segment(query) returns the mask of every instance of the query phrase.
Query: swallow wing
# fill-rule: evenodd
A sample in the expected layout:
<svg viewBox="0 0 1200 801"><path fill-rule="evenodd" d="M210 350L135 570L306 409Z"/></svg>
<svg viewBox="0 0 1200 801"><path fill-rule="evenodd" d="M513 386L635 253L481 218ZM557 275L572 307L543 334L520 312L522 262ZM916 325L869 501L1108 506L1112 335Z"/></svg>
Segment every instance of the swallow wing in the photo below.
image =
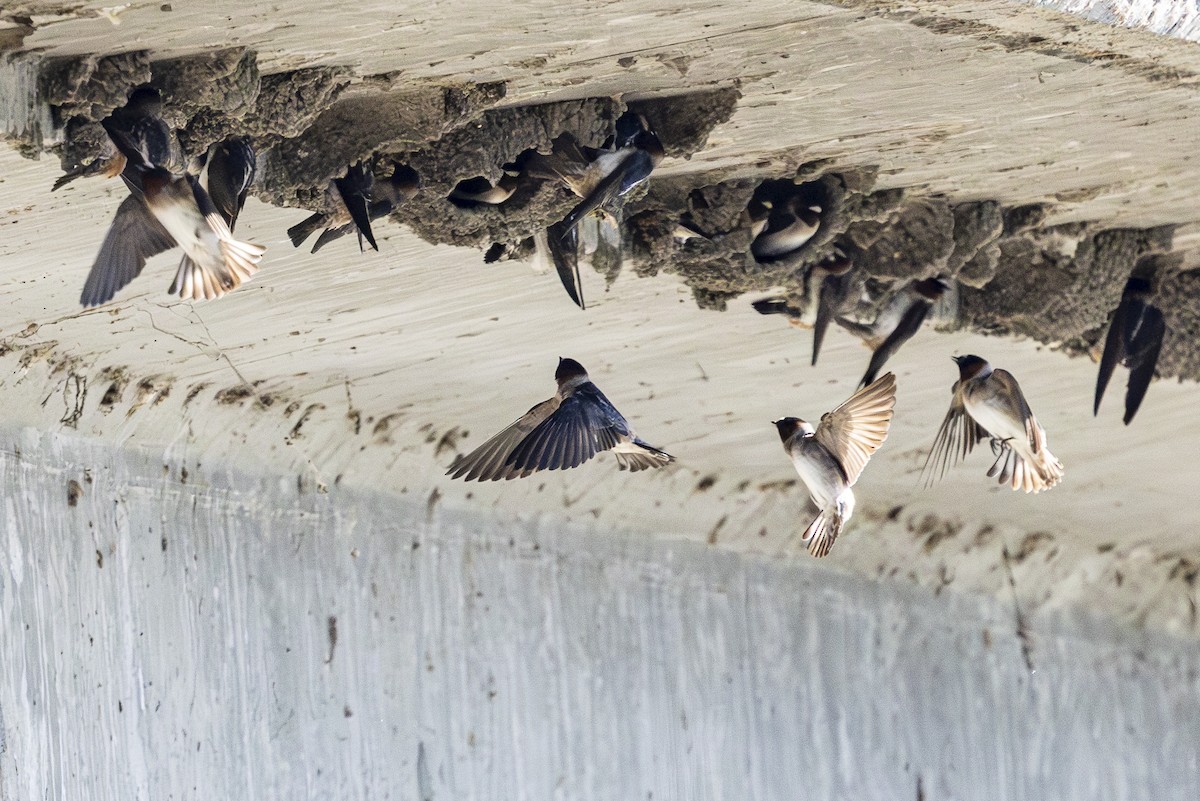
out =
<svg viewBox="0 0 1200 801"><path fill-rule="evenodd" d="M368 202L373 177L360 164L349 169L345 177L333 181L344 204L360 234L364 237L374 250L379 250L371 229Z"/></svg>
<svg viewBox="0 0 1200 801"><path fill-rule="evenodd" d="M86 280L80 300L84 307L99 305L108 301L122 288L140 274L148 258L175 247L176 242L161 224L149 211L141 197L129 195L119 207Z"/></svg>
<svg viewBox="0 0 1200 801"><path fill-rule="evenodd" d="M905 312L896 327L873 352L866 372L861 382L864 386L871 383L890 357L898 351L900 347L917 333L928 315L932 304L922 299L918 299L913 302Z"/></svg>
<svg viewBox="0 0 1200 801"><path fill-rule="evenodd" d="M232 138L214 147L206 164L204 185L214 205L228 225L231 231L235 228L238 215L245 202L248 190L255 177L255 154L245 141L239 138Z"/></svg>
<svg viewBox="0 0 1200 801"><path fill-rule="evenodd" d="M1006 370L995 368L989 380L995 382L997 389L987 402L1002 409L1013 419L1022 421L1025 433L1033 453L1040 453L1045 447L1045 432L1037 421L1014 376Z"/></svg>
<svg viewBox="0 0 1200 801"><path fill-rule="evenodd" d="M582 292L582 286L578 261L578 237L575 228L564 228L564 223L555 223L547 228L546 243L557 273L567 293L573 302L582 309L586 308Z"/></svg>
<svg viewBox="0 0 1200 801"><path fill-rule="evenodd" d="M545 421L559 408L560 400L555 396L532 407L517 420L467 455L456 458L445 474L453 478L462 478L466 480L493 481L518 477L521 472L508 463L509 457L527 435Z"/></svg>
<svg viewBox="0 0 1200 801"><path fill-rule="evenodd" d="M956 382L952 389L952 397L950 407L938 430L934 443L922 469L923 474L928 473L925 483L926 488L945 475L950 467L962 461L972 450L976 444L986 438L988 434L967 412Z"/></svg>
<svg viewBox="0 0 1200 801"><path fill-rule="evenodd" d="M1097 378L1093 411L1094 416L1098 414L1098 409L1104 393L1116 367L1125 357L1125 331L1131 303L1136 301L1126 296L1121 301L1116 310L1110 323Z"/></svg>
<svg viewBox="0 0 1200 801"><path fill-rule="evenodd" d="M329 220L329 216L326 213L318 212L311 215L287 230L287 234L294 247L298 247L314 232L318 229L326 225Z"/></svg>
<svg viewBox="0 0 1200 801"><path fill-rule="evenodd" d="M819 290L818 308L813 330L812 366L816 366L823 342L830 323L838 315L848 296L851 280L850 273L839 275L827 275L822 279ZM863 381L864 385L871 381Z"/></svg>
<svg viewBox="0 0 1200 801"><path fill-rule="evenodd" d="M650 155L640 150L633 150L606 176L574 207L562 221L565 230L572 230L583 217L607 205L618 197L625 194L648 177L653 168L653 164Z"/></svg>
<svg viewBox="0 0 1200 801"><path fill-rule="evenodd" d="M858 391L834 410L822 416L815 433L816 440L834 455L842 466L848 483L854 484L872 455L886 439L893 414L896 387L894 374L888 373L870 385Z"/></svg>
<svg viewBox="0 0 1200 801"><path fill-rule="evenodd" d="M623 417L594 385L589 383L582 386L562 401L558 408L523 439L508 458L507 463L524 477L538 470L570 469L579 465L603 451L608 450L630 437L629 427Z"/></svg>
<svg viewBox="0 0 1200 801"><path fill-rule="evenodd" d="M1130 365L1130 374L1126 396L1126 410L1124 421L1127 426L1135 415L1153 378L1157 361L1165 332L1164 318L1160 310L1149 304L1143 304L1140 318L1127 346Z"/></svg>
<svg viewBox="0 0 1200 801"><path fill-rule="evenodd" d="M355 227L353 222L341 226L326 228L319 236L316 240L312 248L311 252L316 253L325 245L354 231Z"/></svg>
<svg viewBox="0 0 1200 801"><path fill-rule="evenodd" d="M522 165L522 172L531 178L558 181L574 191L579 181L584 175L591 160L584 154L576 141L568 134L562 134L553 143L552 153L548 155L535 152L528 157Z"/></svg>

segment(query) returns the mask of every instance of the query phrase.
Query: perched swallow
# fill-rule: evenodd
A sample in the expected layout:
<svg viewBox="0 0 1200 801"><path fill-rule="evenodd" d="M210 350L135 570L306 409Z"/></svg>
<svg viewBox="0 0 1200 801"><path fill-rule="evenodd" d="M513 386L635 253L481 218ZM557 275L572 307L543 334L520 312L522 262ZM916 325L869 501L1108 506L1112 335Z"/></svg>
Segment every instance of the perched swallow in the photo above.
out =
<svg viewBox="0 0 1200 801"><path fill-rule="evenodd" d="M198 162L198 183L232 233L256 173L256 156L250 144L242 137L231 137L212 146ZM183 297L202 298L219 297L222 291L215 294L205 268L185 253L169 292ZM254 268L241 278L247 278L254 272Z"/></svg>
<svg viewBox="0 0 1200 801"><path fill-rule="evenodd" d="M1098 374L1094 403L1094 415L1098 414L1098 409L1107 386L1118 363L1129 368L1130 372L1126 395L1124 422L1127 426L1136 414L1154 374L1165 331L1164 315L1151 303L1152 297L1150 282L1143 278L1131 277L1126 284L1121 301L1111 321Z"/></svg>
<svg viewBox="0 0 1200 801"><path fill-rule="evenodd" d="M249 188L253 183L256 173L256 154L248 141L241 137L231 137L211 146L200 162L198 171L200 183L229 227L231 232L235 229L238 216L245 203Z"/></svg>
<svg viewBox="0 0 1200 801"><path fill-rule="evenodd" d="M122 175L132 193L120 205L86 281L80 300L85 307L105 303L141 272L148 258L179 245L185 254L169 291L196 300L217 298L236 287L255 272L266 248L233 239L229 224L198 177L188 174L180 176L150 161L145 139L137 139L116 126L108 131L127 163Z"/></svg>
<svg viewBox="0 0 1200 801"><path fill-rule="evenodd" d="M889 372L872 384L858 391L834 410L823 415L817 428L802 419L787 417L774 421L784 448L820 513L803 532L802 540L813 557L826 557L854 510L855 500L852 488L872 455L887 438L895 402L895 376Z"/></svg>
<svg viewBox="0 0 1200 801"><path fill-rule="evenodd" d="M550 156L534 153L524 164L529 177L559 180L581 199L563 220L547 228L547 240L559 240L550 246L550 253L561 281L569 296L581 308L585 308L579 279L576 229L583 217L603 211L611 215L619 231L619 207L622 198L646 180L665 154L661 143L642 116L628 112L618 119L611 147L602 149L581 148L569 135L557 138Z"/></svg>
<svg viewBox="0 0 1200 801"><path fill-rule="evenodd" d="M449 200L455 205L461 208L472 208L482 205L500 205L509 199L515 191L519 183L521 173L514 169L505 168L495 184L482 177L471 178L459 182L449 196Z"/></svg>
<svg viewBox="0 0 1200 801"><path fill-rule="evenodd" d="M665 155L662 144L642 115L626 113L616 122L616 132L611 148L583 154L582 160L577 156L582 152L577 149L573 152L574 162L568 161L561 173L561 179L582 201L561 221L567 230L571 229L585 216L612 203L646 180Z"/></svg>
<svg viewBox="0 0 1200 801"><path fill-rule="evenodd" d="M370 226L370 204L374 181L373 173L360 162L347 169L345 176L330 181L326 191L326 210L312 214L304 220L288 229L288 235L293 245L297 247L319 228L338 229L353 225L359 235L360 251L364 249L362 242L364 237L374 250L379 251ZM314 247L315 253L324 242ZM336 239L340 233L330 237Z"/></svg>
<svg viewBox="0 0 1200 801"><path fill-rule="evenodd" d="M1045 432L1033 414L1015 378L1005 370L993 368L986 360L974 355L952 357L959 367L960 377L953 386L950 408L940 427L923 470L933 469L927 480L927 486L943 475L950 466L959 462L984 438L990 438L996 460L986 475L998 478L1000 484L1010 483L1012 489L1035 493L1055 486L1063 476L1063 464L1048 450Z"/></svg>
<svg viewBox="0 0 1200 801"><path fill-rule="evenodd" d="M406 165L394 163L393 173L387 181L373 183L371 190L371 199L368 205L368 219L373 222L390 214L400 205L415 196L419 187L419 177L416 171ZM362 236L353 220L342 225L328 228L318 237L311 252L316 253L327 243L353 232L358 232L360 250L363 249Z"/></svg>
<svg viewBox="0 0 1200 801"><path fill-rule="evenodd" d="M774 297L756 301L751 305L761 314L781 314L787 316L791 324L801 328L812 328L814 332L812 356L812 364L816 365L829 324L846 305L851 297L856 282L851 272L853 265L850 259L839 249L835 248L834 253L811 267L804 277L805 307L791 306L785 298Z"/></svg>
<svg viewBox="0 0 1200 801"><path fill-rule="evenodd" d="M183 172L184 165L179 144L170 127L161 116L162 102L160 93L152 87L144 86L134 90L125 106L115 110L100 123L115 145L123 165L121 174L128 184L134 179L143 165L151 165L164 168L171 172ZM132 149L141 155L131 161L128 151Z"/></svg>
<svg viewBox="0 0 1200 801"><path fill-rule="evenodd" d="M793 254L806 244L818 231L820 223L821 206L807 203L798 195L794 195L778 206L766 201L752 201L750 216L752 236L751 253L758 262L768 262L780 260Z"/></svg>
<svg viewBox="0 0 1200 801"><path fill-rule="evenodd" d="M169 126L161 117L162 102L160 93L150 85L135 89L124 106L116 109L100 123L111 138L105 151L86 164L79 164L56 180L51 191L55 191L78 178L102 174L110 178L123 173L127 164L126 158L111 142L113 130L133 142L146 154L148 162L173 170L181 167L181 153L176 140Z"/></svg>
<svg viewBox="0 0 1200 801"><path fill-rule="evenodd" d="M525 477L537 471L575 468L602 451L613 450L621 469L635 472L649 468L660 468L673 461L673 457L638 438L626 420L590 380L586 371L578 362L568 358L560 358L555 377L559 389L553 397L536 405L512 424L467 455L456 458L446 473L451 477L483 481Z"/></svg>
<svg viewBox="0 0 1200 801"><path fill-rule="evenodd" d="M873 352L860 386L870 384L887 361L900 347L917 333L932 309L949 287L946 282L937 277L911 283L893 294L881 310L872 324L867 325L840 317L836 318L839 325L860 338Z"/></svg>

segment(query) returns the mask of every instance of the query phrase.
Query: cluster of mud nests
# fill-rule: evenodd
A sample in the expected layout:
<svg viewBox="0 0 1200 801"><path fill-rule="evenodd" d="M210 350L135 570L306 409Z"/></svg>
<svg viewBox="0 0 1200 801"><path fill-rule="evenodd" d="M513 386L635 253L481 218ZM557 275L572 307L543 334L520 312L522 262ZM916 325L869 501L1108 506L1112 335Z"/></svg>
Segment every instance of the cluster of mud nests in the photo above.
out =
<svg viewBox="0 0 1200 801"><path fill-rule="evenodd" d="M797 164L785 174L756 174L753 164L721 172L654 177L622 198L619 248L591 252L591 266L610 282L624 264L640 275L668 272L681 276L702 308L720 310L744 293L771 291L796 310L813 306L814 267L847 262L852 270L838 313L869 322L896 292L921 279L939 277L952 288L951 301L937 318L942 327L1031 337L1074 354L1097 353L1129 277L1147 279L1168 327L1158 365L1158 375L1200 380L1200 274L1181 271L1170 229L1106 229L1096 224L1044 225L1048 209L1042 205L1006 206L991 200L964 202L898 189L876 190L876 171L821 162ZM524 174L522 166L532 153L548 154L564 138L582 148L604 148L622 114L633 111L657 134L668 157L687 157L703 148L712 129L730 118L740 95L731 87L630 102L608 97L516 107L504 105L504 84L414 84L391 74L358 78L346 69L317 68L262 75L253 51L232 49L181 58L156 59L144 52L59 60L16 53L6 68L31 88L26 116L10 118L8 140L28 156L53 151L69 170L94 160L108 147L99 121L124 104L134 88L148 84L161 91L165 116L187 154L197 154L231 134L250 138L258 155L257 198L278 205L322 209L329 181L360 160L384 181L401 165L415 171L420 190L389 215L428 241L479 248L489 261L530 256L537 234L564 217L579 201L562 183ZM788 208L811 217L810 231L785 252L766 253L755 242L772 218ZM503 203L463 202L464 191L506 184Z"/></svg>

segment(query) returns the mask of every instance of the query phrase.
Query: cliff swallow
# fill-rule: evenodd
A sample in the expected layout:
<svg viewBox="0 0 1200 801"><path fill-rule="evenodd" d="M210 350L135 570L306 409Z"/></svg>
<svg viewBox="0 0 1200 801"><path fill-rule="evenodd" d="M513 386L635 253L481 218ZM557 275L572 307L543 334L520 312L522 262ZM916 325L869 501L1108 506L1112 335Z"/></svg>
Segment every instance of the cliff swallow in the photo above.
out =
<svg viewBox="0 0 1200 801"><path fill-rule="evenodd" d="M581 200L562 221L565 230L570 230L585 216L612 203L646 180L665 154L661 142L641 115L628 112L618 119L612 148L582 154L576 147L561 173L561 179Z"/></svg>
<svg viewBox="0 0 1200 801"><path fill-rule="evenodd" d="M521 478L538 471L574 468L603 451L613 450L620 468L635 472L649 468L660 468L673 461L673 457L641 440L614 406L590 380L586 371L578 362L568 358L560 358L555 376L558 388L554 396L536 405L509 426L467 455L456 458L446 474L452 477L478 481Z"/></svg>
<svg viewBox="0 0 1200 801"><path fill-rule="evenodd" d="M1118 363L1130 369L1126 395L1124 422L1127 426L1136 414L1154 374L1165 331L1164 315L1150 302L1153 298L1150 282L1143 278L1131 277L1126 284L1121 301L1111 321L1099 369L1094 400L1094 416L1096 415L1106 388Z"/></svg>
<svg viewBox="0 0 1200 801"><path fill-rule="evenodd" d="M1014 491L1037 492L1051 488L1062 479L1063 464L1048 450L1045 432L1033 414L1015 378L1005 370L993 368L986 360L974 355L952 357L959 367L960 377L952 387L952 398L950 408L940 427L923 470L933 469L926 482L927 487L943 475L950 466L963 460L976 444L985 438L990 438L996 460L987 473L988 477L997 477L1001 484L1009 483Z"/></svg>
<svg viewBox="0 0 1200 801"><path fill-rule="evenodd" d="M866 325L838 316L837 323L861 339L873 352L860 386L870 384L887 361L900 347L917 333L932 309L948 288L948 283L938 278L932 278L911 283L894 293L885 304L872 324Z"/></svg>
<svg viewBox="0 0 1200 801"><path fill-rule="evenodd" d="M102 174L110 178L123 173L127 164L126 158L112 143L111 137L114 130L134 143L147 157L148 162L174 170L181 166L181 151L169 126L161 117L162 102L160 93L151 86L143 86L133 91L125 105L114 110L100 122L110 138L103 152L87 163L77 165L56 180L51 191L55 191L78 178Z"/></svg>
<svg viewBox="0 0 1200 801"><path fill-rule="evenodd" d="M834 410L823 415L817 428L801 418L786 417L774 422L785 449L820 513L806 529L801 538L814 558L826 556L854 511L855 499L852 489L872 455L887 438L895 402L895 376L889 372L872 384L858 391Z"/></svg>
<svg viewBox="0 0 1200 801"><path fill-rule="evenodd" d="M101 124L117 148L123 163L121 174L128 184L137 177L143 165L152 165L166 169L171 172L182 172L184 165L179 144L170 127L161 116L162 102L160 93L152 87L144 86L134 90L125 106L114 110ZM141 156L131 158L127 150L136 150Z"/></svg>
<svg viewBox="0 0 1200 801"><path fill-rule="evenodd" d="M664 155L662 144L641 115L628 112L618 119L611 146L603 149L582 148L567 134L555 140L553 152L548 156L534 153L525 161L525 171L530 177L559 180L582 200L562 220L547 229L547 239L559 241L550 247L556 270L569 296L580 308L584 308L577 264L579 241L575 230L581 220L588 215L604 212L610 214L619 230L619 206L622 198L647 179Z"/></svg>
<svg viewBox="0 0 1200 801"><path fill-rule="evenodd" d="M809 268L804 279L804 306L793 306L784 298L775 297L756 301L751 305L761 314L781 314L787 316L791 324L801 328L812 328L814 332L812 355L812 364L816 365L829 324L846 305L853 293L853 288L862 282L850 273L854 264L840 249L835 247L831 255Z"/></svg>
<svg viewBox="0 0 1200 801"><path fill-rule="evenodd" d="M760 212L751 211L752 255L758 262L768 262L780 260L794 254L816 234L820 224L821 206L807 203L798 195L793 195L781 204L776 205L767 201L754 201L751 208L760 208Z"/></svg>
<svg viewBox="0 0 1200 801"><path fill-rule="evenodd" d="M377 252L378 248L372 232L369 206L374 183L374 175L361 161L347 169L344 176L330 181L325 194L325 210L314 214L288 229L287 233L293 245L297 247L319 228L336 229L351 225L358 231L360 251L364 250L363 239ZM336 238L342 234L337 234L330 238ZM318 244L313 251L320 249Z"/></svg>
<svg viewBox="0 0 1200 801"><path fill-rule="evenodd" d="M449 196L449 200L455 205L461 208L472 208L482 205L500 205L509 199L515 191L519 183L520 173L516 169L505 168L495 184L483 177L467 179L459 182Z"/></svg>
<svg viewBox="0 0 1200 801"><path fill-rule="evenodd" d="M132 192L120 205L86 281L80 298L84 307L105 303L141 272L148 258L178 245L185 253L170 290L184 298L200 300L216 298L235 288L254 273L265 249L261 246L234 240L228 223L198 178L190 174L176 176L167 169L149 161L145 140L135 140L123 130L114 128L108 132L128 163L122 175Z"/></svg>
<svg viewBox="0 0 1200 801"><path fill-rule="evenodd" d="M256 156L250 144L242 137L231 137L210 147L198 164L198 183L232 233L256 173ZM224 293L213 288L209 270L185 253L168 293L196 299L218 297ZM255 266L239 278L232 288L255 271Z"/></svg>
<svg viewBox="0 0 1200 801"><path fill-rule="evenodd" d="M241 137L229 137L223 141L212 145L200 161L198 173L200 183L227 224L231 232L235 229L238 216L245 203L249 188L253 183L256 173L256 154L247 140Z"/></svg>
<svg viewBox="0 0 1200 801"><path fill-rule="evenodd" d="M419 188L419 176L413 168L394 162L393 173L386 182L376 182L372 184L367 216L373 222L390 214L400 205L415 196ZM352 219L339 226L331 227L322 232L314 244L311 252L316 253L327 243L359 230ZM362 235L359 231L359 244L362 251Z"/></svg>

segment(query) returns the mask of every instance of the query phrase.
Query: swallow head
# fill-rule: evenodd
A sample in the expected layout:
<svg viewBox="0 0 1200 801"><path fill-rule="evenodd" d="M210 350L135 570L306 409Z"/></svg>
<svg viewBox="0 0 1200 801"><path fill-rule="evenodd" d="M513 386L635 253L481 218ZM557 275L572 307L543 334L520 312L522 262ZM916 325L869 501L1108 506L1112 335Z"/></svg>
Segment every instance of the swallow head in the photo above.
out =
<svg viewBox="0 0 1200 801"><path fill-rule="evenodd" d="M564 357L560 357L555 376L555 380L561 385L574 381L579 382L588 380L587 373L583 366L575 360Z"/></svg>
<svg viewBox="0 0 1200 801"><path fill-rule="evenodd" d="M968 380L976 377L990 367L989 363L984 359L975 355L967 355L963 356L951 356L952 360L956 362L960 371L960 380Z"/></svg>
<svg viewBox="0 0 1200 801"><path fill-rule="evenodd" d="M776 427L782 442L787 443L793 436L799 432L801 436L805 437L812 436L815 431L811 424L804 420L793 417L786 417L772 422Z"/></svg>

